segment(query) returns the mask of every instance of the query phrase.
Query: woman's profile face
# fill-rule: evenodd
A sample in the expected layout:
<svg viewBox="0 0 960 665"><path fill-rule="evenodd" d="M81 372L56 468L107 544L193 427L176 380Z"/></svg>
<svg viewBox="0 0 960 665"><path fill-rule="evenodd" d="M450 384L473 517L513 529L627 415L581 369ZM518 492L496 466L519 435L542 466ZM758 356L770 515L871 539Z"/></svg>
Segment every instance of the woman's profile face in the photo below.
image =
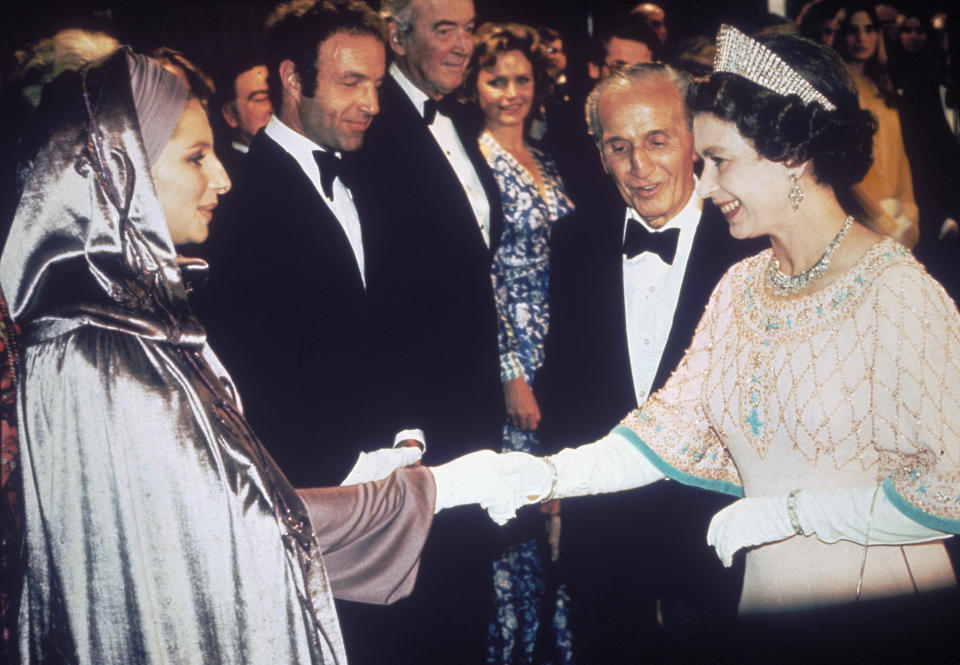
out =
<svg viewBox="0 0 960 665"><path fill-rule="evenodd" d="M200 102L194 98L189 101L182 114L172 137L164 147L151 172L158 197L164 213L172 240L175 245L204 242L208 234L208 228L219 194L225 193L230 188L230 181L223 167L213 152L213 136L207 117Z"/></svg>
<svg viewBox="0 0 960 665"><path fill-rule="evenodd" d="M477 80L477 97L488 128L522 125L531 110L534 96L534 76L532 64L525 54L519 50L513 50L500 55L492 67L479 70Z"/></svg>
<svg viewBox="0 0 960 665"><path fill-rule="evenodd" d="M877 49L879 33L875 24L867 12L861 10L853 14L849 20L844 35L848 56L852 61L864 62L873 57Z"/></svg>
<svg viewBox="0 0 960 665"><path fill-rule="evenodd" d="M694 117L694 136L696 151L703 159L704 165L698 188L701 197L711 199L724 215L735 238L755 237L776 232L778 226L792 211L788 194L791 186L790 175L793 171L781 163L768 160L759 155L753 145L744 139L733 123L708 113L700 113Z"/></svg>

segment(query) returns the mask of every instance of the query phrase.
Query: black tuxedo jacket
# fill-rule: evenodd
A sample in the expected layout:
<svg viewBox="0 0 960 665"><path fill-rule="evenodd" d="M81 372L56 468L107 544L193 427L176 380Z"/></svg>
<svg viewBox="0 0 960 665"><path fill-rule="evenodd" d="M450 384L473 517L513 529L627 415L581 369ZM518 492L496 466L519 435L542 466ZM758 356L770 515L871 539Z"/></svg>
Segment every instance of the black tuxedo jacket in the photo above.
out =
<svg viewBox="0 0 960 665"><path fill-rule="evenodd" d="M550 326L545 344L545 363L536 375L536 390L542 411L541 438L549 450L592 441L605 435L631 410L637 407L627 343L622 272L622 235L626 206L620 202L592 209L580 208L555 224L551 244ZM727 224L715 206L707 200L694 239L669 337L651 391L659 390L676 367L690 342L713 288L732 264L758 251L763 245L755 241L737 241L730 236Z"/></svg>
<svg viewBox="0 0 960 665"><path fill-rule="evenodd" d="M416 108L393 78L388 75L380 91L380 112L368 130L362 149L351 157L357 205L366 228L369 293L375 304L381 333L388 346L400 387L395 398L424 427L433 463L479 447L498 447L503 405L497 350L497 318L490 276L492 256L501 235L502 219L498 189L477 145L480 126L457 112L450 117L484 187L490 206L490 249L486 246L465 192L448 161Z"/></svg>
<svg viewBox="0 0 960 665"><path fill-rule="evenodd" d="M340 224L294 159L262 131L258 133L231 190L218 209L205 250L211 266L209 285L197 295L196 308L213 346L238 385L247 418L294 485L336 485L344 478L360 450L389 446L397 426L380 389L389 383L380 347L375 339L368 299L354 255Z"/></svg>

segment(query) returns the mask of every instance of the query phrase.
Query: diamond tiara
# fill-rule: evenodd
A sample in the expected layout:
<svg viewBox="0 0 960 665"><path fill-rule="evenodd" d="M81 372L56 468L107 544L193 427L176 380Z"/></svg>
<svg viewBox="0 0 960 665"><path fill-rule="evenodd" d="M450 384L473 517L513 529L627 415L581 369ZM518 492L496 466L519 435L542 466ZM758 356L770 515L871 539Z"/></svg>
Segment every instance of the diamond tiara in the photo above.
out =
<svg viewBox="0 0 960 665"><path fill-rule="evenodd" d="M714 69L715 73L725 72L741 76L780 95L797 94L804 103L815 102L828 111L834 111L837 107L777 55L761 44L728 24L722 24L718 33Z"/></svg>

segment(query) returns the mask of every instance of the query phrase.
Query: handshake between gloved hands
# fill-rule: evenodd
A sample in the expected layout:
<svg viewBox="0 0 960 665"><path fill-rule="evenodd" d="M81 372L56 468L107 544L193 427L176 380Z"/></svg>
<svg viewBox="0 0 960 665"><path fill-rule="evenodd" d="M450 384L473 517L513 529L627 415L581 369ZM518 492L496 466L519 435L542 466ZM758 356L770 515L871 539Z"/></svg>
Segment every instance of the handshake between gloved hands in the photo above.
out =
<svg viewBox="0 0 960 665"><path fill-rule="evenodd" d="M436 492L435 512L461 505L479 504L497 524L504 525L516 515L516 511L523 506L543 501L548 498L554 475L549 462L525 453L516 452L498 453L491 450L478 450L441 465L429 468L435 480ZM380 480L399 468L419 463L423 451L416 447L398 447L359 454L356 464L341 485L348 485Z"/></svg>
<svg viewBox="0 0 960 665"><path fill-rule="evenodd" d="M521 507L550 500L622 491L653 483L666 477L636 446L614 432L596 442L564 450L545 458L521 452L496 453L490 450L478 450L438 466L428 467L436 484L435 512L461 505L479 504L497 524L505 525ZM730 566L737 551L793 537L814 535L825 543L847 540L862 544L906 544L942 538L947 534L921 525L896 509L876 486L794 491L790 495L745 497L713 516L706 538L725 566ZM418 462L422 454L419 448L397 448L362 454L345 484L381 479L399 467Z"/></svg>
<svg viewBox="0 0 960 665"><path fill-rule="evenodd" d="M461 505L480 504L497 524L504 524L514 517L520 507L557 498L564 498L619 491L648 484L664 477L633 445L617 434L611 434L597 442L564 450L548 457L538 457L522 452L496 453L490 450L475 451L439 466L429 467L436 484L436 511ZM416 462L420 457L418 449L406 449L405 453L396 449L375 452L361 457L348 479L351 483L378 479L386 476L395 468Z"/></svg>
<svg viewBox="0 0 960 665"><path fill-rule="evenodd" d="M518 509L524 506L554 498L550 489L555 489L555 475L551 467L552 463L540 458L521 452L496 453L489 450L481 450L470 453L439 466L429 468L434 477L436 485L436 498L435 511L467 504L479 504L497 524L504 525L515 516Z"/></svg>

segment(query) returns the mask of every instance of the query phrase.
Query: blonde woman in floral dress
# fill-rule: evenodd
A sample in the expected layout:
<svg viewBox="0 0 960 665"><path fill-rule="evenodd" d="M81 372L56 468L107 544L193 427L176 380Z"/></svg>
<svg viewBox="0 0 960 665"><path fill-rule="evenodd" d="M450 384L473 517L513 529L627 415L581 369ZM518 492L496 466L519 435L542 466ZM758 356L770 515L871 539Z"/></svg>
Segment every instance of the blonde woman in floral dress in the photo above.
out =
<svg viewBox="0 0 960 665"><path fill-rule="evenodd" d="M550 90L549 63L534 30L518 24L485 24L478 30L474 55L465 86L474 94L484 117L484 130L479 139L480 148L498 183L504 215L503 235L493 261L492 276L499 319L499 346L507 419L503 426L502 450L536 452L540 449L537 431L540 415L532 383L535 370L541 366L548 323L549 243L553 222L573 209L552 158L528 144L526 130L534 110ZM538 662L570 663L571 643L566 624L566 593L547 581L544 531L537 517L528 515L521 526L508 530L503 554L494 564L495 615L488 630L488 663ZM549 645L550 656L533 655L536 643ZM558 526L557 503L544 509L555 514L549 519Z"/></svg>

